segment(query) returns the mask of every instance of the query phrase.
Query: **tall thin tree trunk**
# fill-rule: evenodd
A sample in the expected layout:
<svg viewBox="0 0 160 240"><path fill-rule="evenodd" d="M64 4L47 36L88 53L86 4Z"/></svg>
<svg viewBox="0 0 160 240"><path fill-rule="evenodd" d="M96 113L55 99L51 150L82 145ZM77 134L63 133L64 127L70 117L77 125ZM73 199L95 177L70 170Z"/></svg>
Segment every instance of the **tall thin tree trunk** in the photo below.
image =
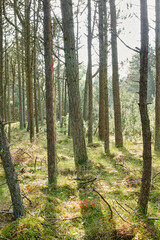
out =
<svg viewBox="0 0 160 240"><path fill-rule="evenodd" d="M109 153L109 107L108 90L108 28L107 15L106 0L103 0L103 4L104 18L104 89L105 107L105 124L104 141L104 145L105 153Z"/></svg>
<svg viewBox="0 0 160 240"><path fill-rule="evenodd" d="M160 151L160 1L158 0L155 1L156 7L156 32L155 30L156 36L156 96L155 113L155 149L156 151Z"/></svg>
<svg viewBox="0 0 160 240"><path fill-rule="evenodd" d="M65 76L64 78L64 83L65 87L64 85L65 90L64 88L65 93L63 94L65 94L64 99L64 127L65 131L64 129L64 135L66 135L67 121L66 116L67 118L67 84Z"/></svg>
<svg viewBox="0 0 160 240"><path fill-rule="evenodd" d="M26 73L27 89L28 107L28 119L30 135L30 140L32 143L34 136L34 124L33 107L33 87L31 71L31 64L30 47L30 4L31 4L30 0L25 0L25 50L26 58L25 56L26 64Z"/></svg>
<svg viewBox="0 0 160 240"><path fill-rule="evenodd" d="M115 130L115 146L118 147L122 147L123 145L122 127L121 124L121 106L120 102L119 83L118 62L117 45L117 26L116 13L115 0L110 0L110 4L111 22L111 32L112 30L111 36L112 54L112 81L113 93L114 111Z"/></svg>
<svg viewBox="0 0 160 240"><path fill-rule="evenodd" d="M78 0L77 8L76 15L76 50L77 62L79 65L79 14L80 0Z"/></svg>
<svg viewBox="0 0 160 240"><path fill-rule="evenodd" d="M92 78L92 53L91 48L92 44L92 40L91 23L91 0L88 0L88 73L89 89L89 113L88 130L88 143L92 143L93 141L92 131L93 119L93 95Z"/></svg>
<svg viewBox="0 0 160 240"><path fill-rule="evenodd" d="M15 120L15 65L17 64L13 64L13 60L11 61L12 75L12 80L13 78L12 87L12 103L13 101L12 105L13 103L12 110L12 118L14 122Z"/></svg>
<svg viewBox="0 0 160 240"><path fill-rule="evenodd" d="M65 115L64 117L65 107L65 71L63 72L62 87L62 129L63 127L64 121Z"/></svg>
<svg viewBox="0 0 160 240"><path fill-rule="evenodd" d="M99 136L100 140L104 140L105 120L105 109L104 102L105 104L104 97L104 41L103 24L103 4L102 0L100 0L99 3Z"/></svg>
<svg viewBox="0 0 160 240"><path fill-rule="evenodd" d="M39 128L38 117L38 108L37 103L38 105L37 100L37 64L36 66L37 62L36 59L36 55L35 53L34 60L34 99L35 113L35 120L36 130L36 134L40 133L39 132Z"/></svg>
<svg viewBox="0 0 160 240"><path fill-rule="evenodd" d="M87 121L88 117L88 106L87 102L88 104L88 99L89 85L88 70L88 66L87 68L86 77L84 91L83 107L83 117L84 121Z"/></svg>
<svg viewBox="0 0 160 240"><path fill-rule="evenodd" d="M41 92L39 80L39 76L37 72L37 83L38 87L37 85L38 89L38 97L39 105L40 113L41 125L43 125L44 119L43 115L43 111L41 97Z"/></svg>
<svg viewBox="0 0 160 240"><path fill-rule="evenodd" d="M5 79L4 86L4 108L3 106L4 112L4 119L6 123L8 121L7 110L7 92L8 80L7 75L8 77L7 68L7 49L5 52L5 77L4 81ZM7 48L6 35L5 37L5 48Z"/></svg>
<svg viewBox="0 0 160 240"><path fill-rule="evenodd" d="M68 138L71 138L72 134L71 133L71 118L69 113L68 122Z"/></svg>
<svg viewBox="0 0 160 240"><path fill-rule="evenodd" d="M18 32L15 28L16 46L16 53L17 57L18 73L18 79L19 95L19 117L20 125L20 129L23 129L24 128L23 115L23 105L22 88L21 74L20 61L20 52L19 45ZM15 18L14 20L16 28L17 26L17 17L16 12L17 4L17 0L14 0L14 13Z"/></svg>
<svg viewBox="0 0 160 240"><path fill-rule="evenodd" d="M58 87L58 91L59 105L59 115L60 127L62 127L62 94L61 87L60 72L60 63L59 59L60 55L59 52L59 48L58 51L58 60L57 73Z"/></svg>
<svg viewBox="0 0 160 240"><path fill-rule="evenodd" d="M34 0L34 44L33 48L34 48L33 50L34 54L33 59L33 70L34 86L34 99L35 115L35 120L36 130L36 134L40 133L39 132L38 114L38 110L37 95L37 53L36 55L37 49L36 50L37 44L37 36L38 20L38 15L37 18L37 22L36 19L36 1Z"/></svg>
<svg viewBox="0 0 160 240"><path fill-rule="evenodd" d="M0 116L2 119L3 121L3 31L2 16L2 4L3 0L0 0Z"/></svg>
<svg viewBox="0 0 160 240"><path fill-rule="evenodd" d="M76 55L75 44L74 29L73 18L72 5L72 1L70 0L61 0L62 22L64 38L65 63L66 69L66 74L68 86L69 104L69 109L71 120L71 131L73 140L73 144L75 163L77 167L87 163L87 156L85 140L84 134L83 121L82 116L80 99L79 82L78 65Z"/></svg>
<svg viewBox="0 0 160 240"><path fill-rule="evenodd" d="M139 105L141 120L142 125L143 147L143 170L141 187L139 201L139 205L140 211L144 214L148 213L147 212L147 207L149 199L150 186L151 182L151 168L152 164L151 145L151 138L150 123L148 114L147 101L147 92L148 70L148 21L147 4L147 0L140 0L141 16L141 41L140 62L140 76L139 97Z"/></svg>
<svg viewBox="0 0 160 240"><path fill-rule="evenodd" d="M24 63L24 50L23 37L23 33L22 35L22 59L21 57L22 61L22 65L21 63L22 71L22 90L23 104L23 115L24 129L26 126L26 113L25 98L25 82L26 84L25 80L25 76Z"/></svg>
<svg viewBox="0 0 160 240"><path fill-rule="evenodd" d="M10 143L11 139L11 112L10 97L10 86L11 88L10 84L10 81L9 68L10 70L9 65L9 59L7 54L7 74L8 88L8 140Z"/></svg>
<svg viewBox="0 0 160 240"><path fill-rule="evenodd" d="M55 187L56 183L56 134L55 129L56 129L55 125L56 125L54 116L55 114L55 108L53 104L55 103L55 98L54 100L55 95L54 91L55 91L53 78L53 74L52 43L51 23L50 8L50 0L43 0L44 20L44 38L45 58L45 67L46 87L46 112L47 132L47 143L48 163L48 180L49 184L53 184Z"/></svg>

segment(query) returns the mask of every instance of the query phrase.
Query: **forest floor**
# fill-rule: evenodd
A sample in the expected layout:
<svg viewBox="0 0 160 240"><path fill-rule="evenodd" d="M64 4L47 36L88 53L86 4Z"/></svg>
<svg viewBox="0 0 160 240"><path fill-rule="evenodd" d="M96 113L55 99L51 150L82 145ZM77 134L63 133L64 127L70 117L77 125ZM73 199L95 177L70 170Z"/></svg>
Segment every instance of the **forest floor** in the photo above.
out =
<svg viewBox="0 0 160 240"><path fill-rule="evenodd" d="M29 239L69 239L76 240L80 239L93 240L101 239L104 240L118 240L122 239L127 240L131 239L143 240L160 239L160 155L153 153L153 161L152 184L148 209L148 218L139 217L136 209L138 197L140 189L142 170L142 142L132 143L128 141L123 142L125 147L118 149L114 148L114 139L111 137L111 154L104 154L103 144L95 136L93 144L87 146L89 160L87 169L83 178L77 178L73 156L72 145L72 141L59 131L57 135L57 164L58 168L57 181L57 188L55 189L48 187L47 173L46 140L46 134L45 129L41 129L41 133L31 145L29 142L29 137L25 130L20 131L16 126L12 128L12 137L11 148L12 157L19 175L19 179L26 212L26 217L16 221L13 221L12 207L9 192L6 184L2 165L0 165L0 238L5 239L18 239L22 240Z"/></svg>

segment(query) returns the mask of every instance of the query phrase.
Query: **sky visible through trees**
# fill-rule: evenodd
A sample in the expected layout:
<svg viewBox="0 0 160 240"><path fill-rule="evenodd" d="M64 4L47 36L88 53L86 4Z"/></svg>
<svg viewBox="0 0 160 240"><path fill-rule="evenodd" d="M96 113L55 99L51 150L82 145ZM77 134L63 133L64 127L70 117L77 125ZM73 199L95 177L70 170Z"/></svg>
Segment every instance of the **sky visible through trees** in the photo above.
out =
<svg viewBox="0 0 160 240"><path fill-rule="evenodd" d="M121 30L119 36L126 44L133 48L138 47L139 49L140 45L140 25L139 0L125 0L121 1L117 1L116 7L120 9L120 15L118 21L118 29ZM85 34L87 33L87 27L86 22L87 17L86 13L84 13L79 17L80 21L80 32L81 40L80 42L83 47L79 50L80 62L83 61L83 64L87 65L87 39ZM134 52L124 46L124 45L119 39L118 42L118 47L119 65L122 61L126 61L125 67L120 68L120 75L121 77L126 76L128 69L128 61L131 60L132 56L133 56ZM155 4L153 0L149 0L147 1L148 5L148 14L150 27L149 36L149 42L153 48L155 43L154 41L155 33L154 29L155 23L155 14L154 7L155 9ZM93 63L97 64L97 55L96 55L93 50ZM111 57L109 54L109 66L111 65ZM133 6L131 7L128 12L127 4ZM76 5L78 0L74 0L73 2L76 7ZM111 74L111 67L109 67L109 73ZM94 43L97 48L98 48L98 44ZM127 15L131 17L128 18L126 17Z"/></svg>

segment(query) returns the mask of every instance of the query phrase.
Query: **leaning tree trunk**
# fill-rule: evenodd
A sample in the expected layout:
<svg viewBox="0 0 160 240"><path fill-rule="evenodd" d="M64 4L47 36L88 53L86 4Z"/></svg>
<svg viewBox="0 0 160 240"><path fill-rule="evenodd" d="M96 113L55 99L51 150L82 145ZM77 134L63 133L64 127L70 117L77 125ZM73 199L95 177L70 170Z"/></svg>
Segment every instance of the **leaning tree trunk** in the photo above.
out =
<svg viewBox="0 0 160 240"><path fill-rule="evenodd" d="M151 167L152 163L151 148L151 137L150 124L148 115L147 102L147 91L148 69L148 23L147 4L147 0L140 0L141 14L141 41L140 62L140 77L139 98L139 105L141 120L142 125L143 147L143 170L141 187L139 201L139 205L140 211L144 214L148 213L147 212L147 207L149 199L150 186L151 182Z"/></svg>
<svg viewBox="0 0 160 240"><path fill-rule="evenodd" d="M14 218L16 219L20 217L24 216L25 212L24 211L23 202L21 196L19 184L17 175L15 171L14 165L11 158L9 147L9 145L7 141L4 129L4 124L3 126L1 119L0 122L0 155L5 173L7 184L9 188L11 196L13 209Z"/></svg>
<svg viewBox="0 0 160 240"><path fill-rule="evenodd" d="M158 0L156 0L156 96L155 113L155 149L156 151L160 151L160 1Z"/></svg>
<svg viewBox="0 0 160 240"><path fill-rule="evenodd" d="M55 109L54 105L55 101L54 96L55 98L54 89L53 73L52 44L51 22L50 9L50 0L43 0L44 20L44 38L45 58L45 68L46 88L46 113L47 133L47 144L48 164L48 180L49 184L54 184L52 185L56 186L56 132L55 112L54 113Z"/></svg>
<svg viewBox="0 0 160 240"><path fill-rule="evenodd" d="M71 119L71 132L73 140L73 145L75 162L76 166L82 166L82 165L87 163L87 156L85 140L84 134L83 121L82 117L80 97L78 71L78 65L76 55L75 45L74 28L73 19L72 4L72 0L61 0L62 22L64 38L65 63L66 67L66 75L68 87L69 103L69 111Z"/></svg>
<svg viewBox="0 0 160 240"><path fill-rule="evenodd" d="M111 22L111 30L112 32L111 36L112 54L112 79L113 93L114 111L115 130L115 146L118 147L122 147L123 145L122 129L121 122L121 107L120 103L119 84L118 63L117 44L117 39L116 14L115 0L110 0L110 4Z"/></svg>

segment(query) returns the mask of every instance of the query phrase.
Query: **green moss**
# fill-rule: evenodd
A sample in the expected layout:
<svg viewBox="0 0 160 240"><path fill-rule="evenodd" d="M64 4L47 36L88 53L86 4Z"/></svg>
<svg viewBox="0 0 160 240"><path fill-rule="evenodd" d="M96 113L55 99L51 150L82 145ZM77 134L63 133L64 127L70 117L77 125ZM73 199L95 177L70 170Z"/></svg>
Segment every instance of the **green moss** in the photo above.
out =
<svg viewBox="0 0 160 240"><path fill-rule="evenodd" d="M40 238L45 236L45 221L43 218L39 217L32 217L30 218L24 218L16 221L12 223L7 225L2 231L2 236L7 238L10 239L22 240L33 239L40 239Z"/></svg>

